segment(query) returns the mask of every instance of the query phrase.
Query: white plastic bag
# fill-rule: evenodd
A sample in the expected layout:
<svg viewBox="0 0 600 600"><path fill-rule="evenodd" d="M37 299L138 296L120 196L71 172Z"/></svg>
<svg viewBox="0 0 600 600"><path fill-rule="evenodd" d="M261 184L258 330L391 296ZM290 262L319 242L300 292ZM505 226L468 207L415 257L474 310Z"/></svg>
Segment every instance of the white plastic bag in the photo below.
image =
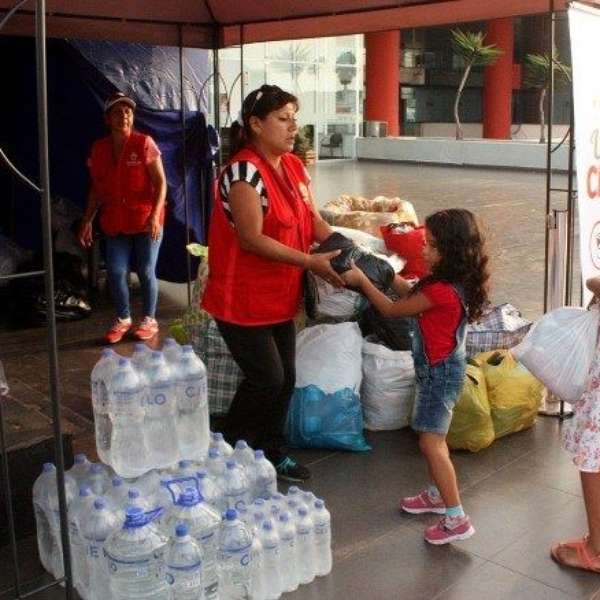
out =
<svg viewBox="0 0 600 600"><path fill-rule="evenodd" d="M514 357L519 361L552 392L562 400L571 403L578 401L585 390L590 366L596 350L600 313L597 306L588 311L581 308L564 307L549 312L538 321L520 344L511 350Z"/></svg>
<svg viewBox="0 0 600 600"><path fill-rule="evenodd" d="M362 356L361 351L362 339L358 325L354 322L348 322L337 324L324 324L306 328L297 335L296 374L296 388L303 388L310 385L314 385L324 392L330 394L343 389L348 388L358 393L362 377Z"/></svg>
<svg viewBox="0 0 600 600"><path fill-rule="evenodd" d="M366 298L361 294L346 288L337 288L330 284L320 277L316 276L315 277L319 295L319 301L317 305L317 317L329 317L342 320L350 320L357 317L360 312L369 304Z"/></svg>
<svg viewBox="0 0 600 600"><path fill-rule="evenodd" d="M401 428L409 425L414 401L415 387L415 374L413 358L411 351L394 351L379 343L374 336L369 336L363 343L362 351L363 357L363 379L361 394L365 427L370 430L392 430Z"/></svg>

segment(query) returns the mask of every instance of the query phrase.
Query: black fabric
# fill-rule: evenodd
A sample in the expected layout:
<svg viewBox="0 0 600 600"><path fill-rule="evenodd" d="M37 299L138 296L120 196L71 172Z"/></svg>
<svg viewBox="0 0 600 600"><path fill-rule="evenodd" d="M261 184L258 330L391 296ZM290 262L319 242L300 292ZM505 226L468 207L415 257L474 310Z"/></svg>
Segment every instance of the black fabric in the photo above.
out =
<svg viewBox="0 0 600 600"><path fill-rule="evenodd" d="M375 334L385 346L395 351L408 351L412 349L411 328L410 319L403 317L390 318L382 316L371 304L361 315L359 321L361 332L364 337L371 334Z"/></svg>
<svg viewBox="0 0 600 600"><path fill-rule="evenodd" d="M343 273L351 269L351 263L353 260L357 267L361 269L373 284L380 290L384 292L390 288L395 275L393 268L386 260L367 252L355 245L353 241L340 233L335 232L321 243L314 252L319 253L325 253L337 250L341 250L341 254L331 260L331 266L338 273ZM348 286L350 290L355 288Z"/></svg>
<svg viewBox="0 0 600 600"><path fill-rule="evenodd" d="M296 338L295 325L293 321L267 326L241 326L217 320L217 326L235 361L243 373L244 377L234 397L224 424L223 433L228 442L232 444L241 439L246 440L251 447L264 450L269 460L276 464L286 455L284 428L288 410L295 383L295 354Z"/></svg>

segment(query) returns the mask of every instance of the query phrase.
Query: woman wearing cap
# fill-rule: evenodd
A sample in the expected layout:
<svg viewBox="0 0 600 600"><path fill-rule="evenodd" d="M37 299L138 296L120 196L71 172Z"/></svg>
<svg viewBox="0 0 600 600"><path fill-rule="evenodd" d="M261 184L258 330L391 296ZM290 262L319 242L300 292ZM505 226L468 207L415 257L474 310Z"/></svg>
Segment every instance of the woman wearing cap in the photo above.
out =
<svg viewBox="0 0 600 600"><path fill-rule="evenodd" d="M247 95L243 103L240 120L232 126L232 157L219 178L209 232L209 276L202 307L213 316L231 353L244 375L225 420L224 433L231 443L244 438L252 447L264 449L281 478L301 482L309 477L309 471L287 455L283 430L295 381L295 318L301 301L303 272L308 269L335 285L342 286L343 282L330 265L330 260L338 253L309 254L310 245L326 238L333 232L315 209L310 188L310 178L300 160L291 153L298 130L296 115L298 108L297 98L275 86L265 85Z"/></svg>
<svg viewBox="0 0 600 600"><path fill-rule="evenodd" d="M134 331L135 337L141 340L151 339L159 330L155 316L158 294L158 285L155 272L156 263L162 238L166 189L166 181L159 150L152 138L133 129L135 102L120 92L109 97L105 104L105 120L110 134L94 143L88 163L92 180L86 209L79 234L80 241L85 248L92 244L92 222L96 213L100 211L100 226L105 235L105 254L109 283L117 314L115 321L105 335L107 343L118 343L132 326L129 297L128 279L131 257L135 255L138 275L141 283L143 298L143 318Z"/></svg>

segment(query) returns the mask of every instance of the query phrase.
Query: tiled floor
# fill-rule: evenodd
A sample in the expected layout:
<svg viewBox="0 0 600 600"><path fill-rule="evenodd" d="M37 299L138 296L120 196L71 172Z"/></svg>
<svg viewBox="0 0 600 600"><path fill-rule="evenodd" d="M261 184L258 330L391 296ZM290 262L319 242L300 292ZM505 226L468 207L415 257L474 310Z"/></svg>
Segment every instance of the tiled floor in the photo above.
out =
<svg viewBox="0 0 600 600"><path fill-rule="evenodd" d="M300 450L297 455L310 464L313 477L308 488L326 499L333 518L334 569L330 575L285 597L291 600L400 600L416 598L466 600L584 598L600 597L600 576L561 568L548 557L550 542L585 532L584 511L577 472L559 447L560 424L555 419L541 418L533 429L501 439L479 454L454 453L464 501L478 532L472 539L449 547L430 547L422 540L422 532L435 518L400 514L396 509L399 496L417 491L426 481L425 465L417 449L415 436L408 430L367 434L373 450L364 454ZM487 220L493 234L495 265L495 301L510 301L532 318L540 313L542 296L544 179L542 174L348 162L320 165L312 175L320 204L340 193L399 195L413 201L420 216L444 206L469 206ZM84 322L59 325L59 337L64 426L75 435L76 449L94 453L88 386L90 369L100 353L100 337L110 313L106 300L101 300L92 317ZM0 357L4 362L15 402L41 416L48 415L48 380L44 330L0 332ZM163 325L183 311L184 295L178 286L162 286L160 315ZM21 547L21 566L28 579L42 576L31 538ZM11 584L9 554L0 550L0 598L13 598L1 591ZM60 588L34 596L44 600L65 597ZM130 343L119 346L124 355L132 352Z"/></svg>

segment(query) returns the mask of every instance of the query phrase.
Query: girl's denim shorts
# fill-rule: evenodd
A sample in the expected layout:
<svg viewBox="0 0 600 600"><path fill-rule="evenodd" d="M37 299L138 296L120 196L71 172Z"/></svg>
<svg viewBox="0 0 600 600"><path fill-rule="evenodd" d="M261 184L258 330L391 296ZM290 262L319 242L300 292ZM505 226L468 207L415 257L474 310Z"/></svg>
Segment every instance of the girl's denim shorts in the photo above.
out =
<svg viewBox="0 0 600 600"><path fill-rule="evenodd" d="M448 432L451 422L454 408L459 398L464 383L465 369L465 360L450 358L433 366L416 362L415 366L416 376L416 395L412 415L411 424L413 429L418 432L436 433L445 436Z"/></svg>

